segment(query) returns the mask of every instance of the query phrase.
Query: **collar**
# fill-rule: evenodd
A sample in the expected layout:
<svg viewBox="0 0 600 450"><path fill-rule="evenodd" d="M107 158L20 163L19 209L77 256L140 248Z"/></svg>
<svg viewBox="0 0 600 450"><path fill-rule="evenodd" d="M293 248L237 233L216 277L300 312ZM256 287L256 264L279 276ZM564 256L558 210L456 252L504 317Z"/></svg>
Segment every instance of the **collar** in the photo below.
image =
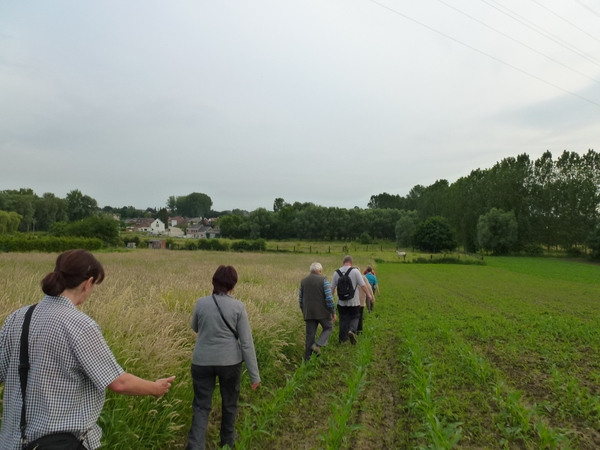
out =
<svg viewBox="0 0 600 450"><path fill-rule="evenodd" d="M76 308L72 301L67 297L61 295L55 296L46 295L42 300L43 303L48 303L59 304L63 306L69 306L75 309L77 309Z"/></svg>

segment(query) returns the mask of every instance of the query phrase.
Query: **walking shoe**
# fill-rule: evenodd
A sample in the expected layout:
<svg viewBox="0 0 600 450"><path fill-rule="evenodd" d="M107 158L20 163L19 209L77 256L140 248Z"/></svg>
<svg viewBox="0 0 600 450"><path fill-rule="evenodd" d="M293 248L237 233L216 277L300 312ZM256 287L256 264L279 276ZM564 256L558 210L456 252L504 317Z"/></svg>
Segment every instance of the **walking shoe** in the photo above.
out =
<svg viewBox="0 0 600 450"><path fill-rule="evenodd" d="M355 345L357 342L357 336L353 331L349 331L348 333L349 339L352 345Z"/></svg>
<svg viewBox="0 0 600 450"><path fill-rule="evenodd" d="M312 347L311 345L311 350L319 356L321 355L321 350L319 346L315 343L313 343Z"/></svg>

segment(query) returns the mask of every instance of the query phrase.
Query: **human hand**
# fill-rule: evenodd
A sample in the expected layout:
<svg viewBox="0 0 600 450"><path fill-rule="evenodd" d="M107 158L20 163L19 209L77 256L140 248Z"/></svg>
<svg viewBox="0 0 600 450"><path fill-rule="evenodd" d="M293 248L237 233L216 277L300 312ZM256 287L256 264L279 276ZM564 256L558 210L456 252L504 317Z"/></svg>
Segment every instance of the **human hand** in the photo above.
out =
<svg viewBox="0 0 600 450"><path fill-rule="evenodd" d="M252 390L256 390L259 387L260 383L261 382L255 382L254 384L253 382L251 386Z"/></svg>
<svg viewBox="0 0 600 450"><path fill-rule="evenodd" d="M336 318L336 314L334 314L336 313L332 314L332 322L334 322L335 324Z"/></svg>
<svg viewBox="0 0 600 450"><path fill-rule="evenodd" d="M166 394L171 386L174 379L175 379L175 375L171 377L157 380L155 383L157 386L157 392L153 395L158 398L159 398Z"/></svg>

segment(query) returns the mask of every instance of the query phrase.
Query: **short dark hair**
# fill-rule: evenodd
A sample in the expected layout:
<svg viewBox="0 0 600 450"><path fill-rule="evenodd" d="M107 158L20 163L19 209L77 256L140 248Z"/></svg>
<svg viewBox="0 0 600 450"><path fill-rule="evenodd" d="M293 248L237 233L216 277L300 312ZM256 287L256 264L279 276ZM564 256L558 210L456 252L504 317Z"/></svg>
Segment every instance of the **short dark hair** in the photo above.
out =
<svg viewBox="0 0 600 450"><path fill-rule="evenodd" d="M373 272L373 268L372 270L371 266L367 266L366 272L369 273Z"/></svg>
<svg viewBox="0 0 600 450"><path fill-rule="evenodd" d="M213 288L213 294L226 294L234 288L237 283L238 279L237 272L233 266L228 266L222 265L217 268L214 274L212 280Z"/></svg>
<svg viewBox="0 0 600 450"><path fill-rule="evenodd" d="M101 264L90 252L80 249L65 251L57 257L54 271L47 274L41 282L43 292L48 295L53 296L57 296L67 289L73 289L91 277L93 280L94 284L99 284L105 279L105 273Z"/></svg>

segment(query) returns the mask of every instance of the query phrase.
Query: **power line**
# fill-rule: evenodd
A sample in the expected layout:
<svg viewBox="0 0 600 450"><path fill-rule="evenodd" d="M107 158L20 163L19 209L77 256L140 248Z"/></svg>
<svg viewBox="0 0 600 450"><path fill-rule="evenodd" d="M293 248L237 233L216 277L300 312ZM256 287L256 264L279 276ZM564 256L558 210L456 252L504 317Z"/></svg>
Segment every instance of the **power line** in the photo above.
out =
<svg viewBox="0 0 600 450"><path fill-rule="evenodd" d="M506 10L523 20L523 22L485 0L481 0L482 2L499 11L543 36L562 46L568 50L596 65L600 66L600 62L594 57L579 49L555 35L534 24L530 21L511 10L501 5ZM545 33L543 33L532 27L537 27ZM495 3L499 3L494 0L490 0ZM531 25L524 23L528 21ZM564 44L560 42L559 41L565 42ZM573 47L571 49L567 46Z"/></svg>
<svg viewBox="0 0 600 450"><path fill-rule="evenodd" d="M532 1L545 9L559 18L575 28L597 41L600 42L600 39L597 38L566 19L549 8L543 4L536 0L530 0Z"/></svg>
<svg viewBox="0 0 600 450"><path fill-rule="evenodd" d="M600 18L600 14L579 0L574 0L578 3L591 12L597 16L599 16Z"/></svg>
<svg viewBox="0 0 600 450"><path fill-rule="evenodd" d="M535 49L523 43L504 33L477 19L462 11L447 3L442 0L437 0L437 1L475 21L488 28L515 42L536 53L547 58L556 63L596 83L600 84L600 81L599 81L580 72Z"/></svg>
<svg viewBox="0 0 600 450"><path fill-rule="evenodd" d="M496 61L546 84L594 105L600 107L600 103L588 99L551 83L521 69L484 52L444 33L431 27L408 16L393 9L374 0L368 0L371 2L389 11L428 29L464 46Z"/></svg>

